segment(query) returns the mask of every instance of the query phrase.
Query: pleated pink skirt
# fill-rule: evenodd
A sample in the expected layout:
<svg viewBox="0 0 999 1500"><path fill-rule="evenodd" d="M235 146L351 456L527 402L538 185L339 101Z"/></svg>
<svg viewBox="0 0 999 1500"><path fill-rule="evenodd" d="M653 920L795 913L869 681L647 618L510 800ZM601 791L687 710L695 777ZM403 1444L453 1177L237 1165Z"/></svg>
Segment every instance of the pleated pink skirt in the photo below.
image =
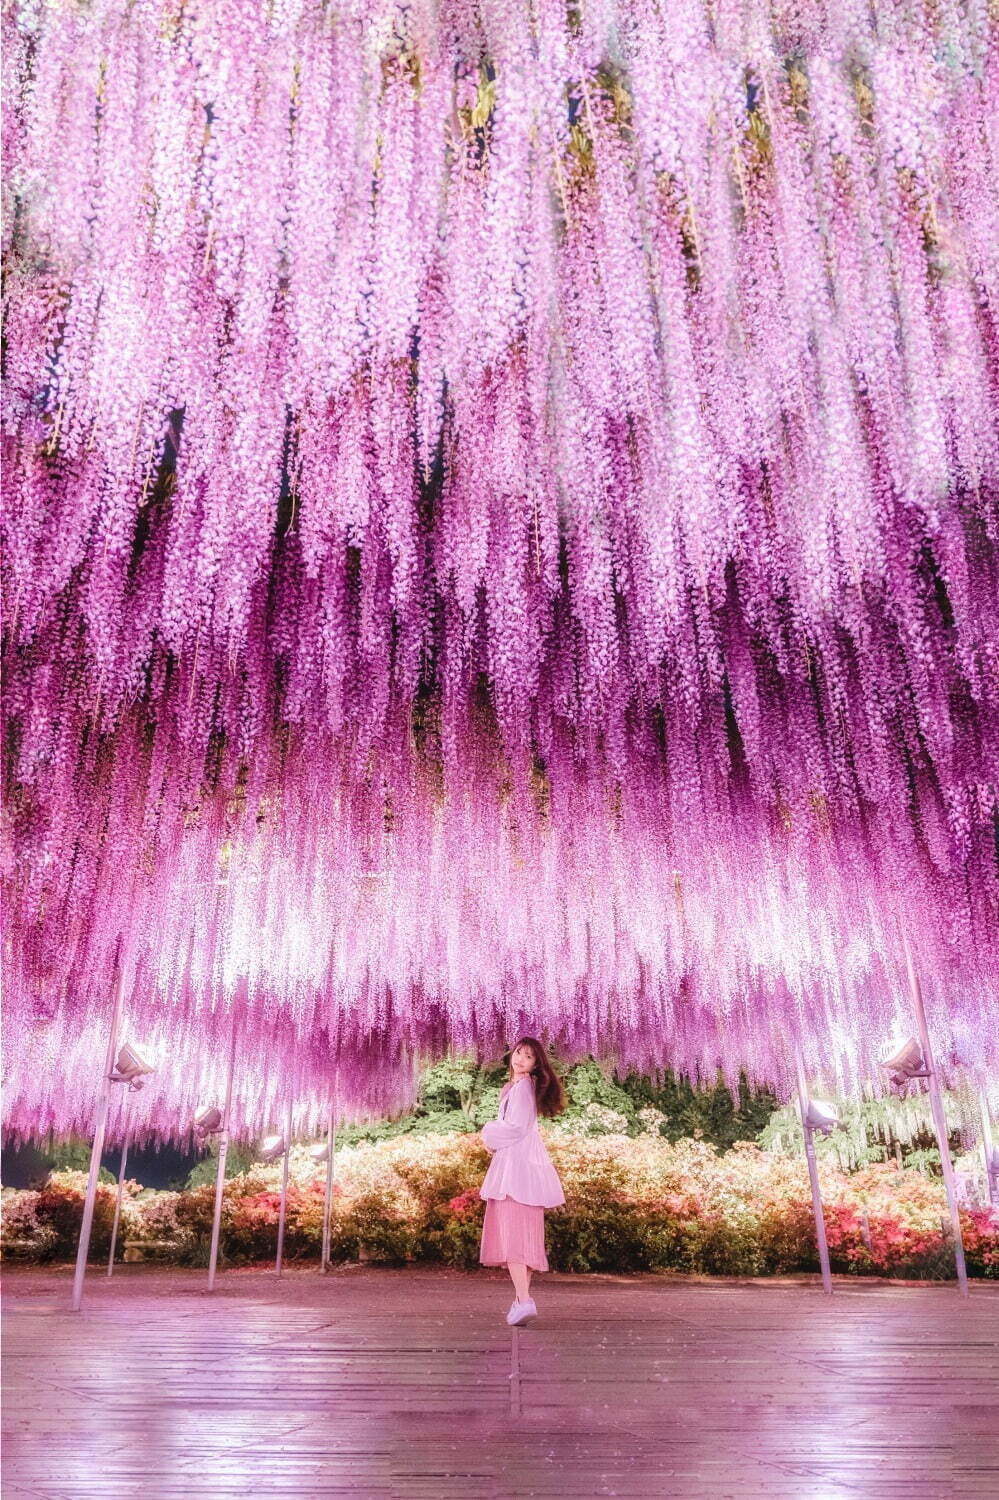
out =
<svg viewBox="0 0 999 1500"><path fill-rule="evenodd" d="M544 1207L536 1205L527 1205L507 1197L500 1199L487 1199L480 1248L480 1263L486 1265L522 1264L538 1271L549 1270L545 1247Z"/></svg>

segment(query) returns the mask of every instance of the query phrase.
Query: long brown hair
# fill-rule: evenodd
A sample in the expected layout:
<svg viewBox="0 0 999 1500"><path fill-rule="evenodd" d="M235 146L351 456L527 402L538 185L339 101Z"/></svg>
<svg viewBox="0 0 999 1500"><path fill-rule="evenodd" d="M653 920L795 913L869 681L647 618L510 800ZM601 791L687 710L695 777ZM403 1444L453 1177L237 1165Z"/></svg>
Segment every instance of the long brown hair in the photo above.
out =
<svg viewBox="0 0 999 1500"><path fill-rule="evenodd" d="M563 1112L566 1107L565 1092L561 1081L552 1066L542 1043L534 1037L522 1037L511 1047L506 1055L506 1060L512 1071L512 1054L520 1045L529 1046L534 1053L535 1065L530 1075L534 1085L537 1111L540 1116L551 1118Z"/></svg>

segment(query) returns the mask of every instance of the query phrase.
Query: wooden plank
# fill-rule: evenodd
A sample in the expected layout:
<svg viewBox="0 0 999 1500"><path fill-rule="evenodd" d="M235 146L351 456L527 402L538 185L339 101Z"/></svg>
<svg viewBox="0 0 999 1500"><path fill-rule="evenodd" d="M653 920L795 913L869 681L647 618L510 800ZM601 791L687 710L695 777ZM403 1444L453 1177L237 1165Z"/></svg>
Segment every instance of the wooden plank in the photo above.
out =
<svg viewBox="0 0 999 1500"><path fill-rule="evenodd" d="M209 1296L203 1274L129 1265L110 1281L92 1277L81 1315L70 1313L68 1272L5 1267L4 1496L17 1500L177 1500L181 1497L361 1496L373 1500L518 1500L522 1497L598 1496L824 1500L828 1497L994 1497L999 1495L999 1287L976 1286L966 1303L950 1287L841 1285L831 1301L813 1286L695 1282L656 1277L540 1276L533 1283L541 1318L520 1331L507 1329L508 1286L497 1272L346 1267L326 1277L289 1267L280 1281L266 1271L225 1272Z"/></svg>

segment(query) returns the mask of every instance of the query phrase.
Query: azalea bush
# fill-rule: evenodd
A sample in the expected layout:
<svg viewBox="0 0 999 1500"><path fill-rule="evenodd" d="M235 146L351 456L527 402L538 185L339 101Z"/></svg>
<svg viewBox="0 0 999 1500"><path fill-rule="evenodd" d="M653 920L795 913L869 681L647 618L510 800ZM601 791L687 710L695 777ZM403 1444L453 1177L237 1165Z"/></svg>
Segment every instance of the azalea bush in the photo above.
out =
<svg viewBox="0 0 999 1500"><path fill-rule="evenodd" d="M22 1257L33 1260L49 1259L54 1252L58 1239L57 1231L38 1214L40 1193L36 1191L9 1190L4 1192L2 1199L3 1252L5 1257Z"/></svg>
<svg viewBox="0 0 999 1500"><path fill-rule="evenodd" d="M542 1126L566 1194L566 1205L547 1214L547 1245L552 1269L585 1272L674 1271L726 1275L764 1275L816 1270L818 1256L804 1159L741 1142L724 1154L705 1140L663 1138L650 1116L651 1129L637 1136L580 1134L554 1122ZM371 1260L395 1265L416 1260L477 1266L484 1205L478 1190L490 1158L476 1134L414 1135L344 1146L336 1156L330 1252L335 1261ZM947 1278L953 1275L953 1255L942 1183L911 1167L875 1163L851 1173L824 1159L819 1166L833 1269L844 1274ZM128 1183L123 1206L122 1240L180 1264L199 1265L208 1257L215 1187L206 1183L176 1193L144 1191ZM53 1173L40 1191L3 1193L5 1253L39 1260L68 1258L75 1252L85 1184L83 1173ZM279 1213L281 1166L258 1165L226 1181L223 1198L222 1256L229 1263L254 1263L274 1257ZM322 1238L324 1176L302 1147L292 1149L284 1253L290 1261L318 1256ZM984 1206L967 1206L961 1214L969 1272L978 1276L999 1276L999 1219ZM114 1198L110 1188L99 1189L93 1254L106 1254Z"/></svg>
<svg viewBox="0 0 999 1500"><path fill-rule="evenodd" d="M2 1236L5 1255L39 1261L68 1257L75 1254L82 1218L87 1174L80 1170L51 1171L42 1189L35 1191L4 1191L2 1198ZM101 1259L108 1255L115 1202L115 1190L103 1182L97 1187L90 1247L90 1259ZM125 1198L139 1191L137 1184L129 1182L125 1184Z"/></svg>

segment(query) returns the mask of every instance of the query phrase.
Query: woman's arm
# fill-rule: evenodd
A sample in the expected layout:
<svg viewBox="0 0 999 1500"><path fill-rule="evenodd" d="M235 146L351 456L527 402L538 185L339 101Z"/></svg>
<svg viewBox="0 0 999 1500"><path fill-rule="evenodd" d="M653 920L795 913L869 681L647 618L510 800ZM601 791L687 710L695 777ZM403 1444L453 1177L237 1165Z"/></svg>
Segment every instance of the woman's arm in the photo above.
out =
<svg viewBox="0 0 999 1500"><path fill-rule="evenodd" d="M525 1137L534 1122L536 1114L533 1082L529 1079L521 1079L513 1087L509 1096L505 1119L489 1121L482 1129L481 1137L487 1148L491 1151L516 1143Z"/></svg>

